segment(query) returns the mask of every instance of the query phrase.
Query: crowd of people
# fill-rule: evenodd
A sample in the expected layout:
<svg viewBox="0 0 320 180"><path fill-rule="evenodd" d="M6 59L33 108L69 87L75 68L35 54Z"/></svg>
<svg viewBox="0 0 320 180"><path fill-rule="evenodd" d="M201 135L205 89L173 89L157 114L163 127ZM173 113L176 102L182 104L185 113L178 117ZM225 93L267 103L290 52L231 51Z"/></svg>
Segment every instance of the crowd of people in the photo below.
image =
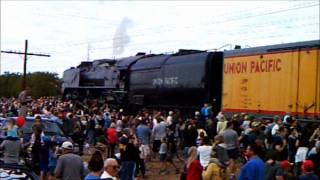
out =
<svg viewBox="0 0 320 180"><path fill-rule="evenodd" d="M317 123L302 123L289 114L282 116L275 116L271 119L261 119L257 116L244 113L227 116L222 112L215 114L209 104L205 105L190 116L177 109L169 111L144 109L134 114L126 114L126 109L114 108L103 102L93 100L81 102L67 101L52 97L45 97L25 102L12 98L0 98L0 117L9 119L8 123L2 128L6 136L0 146L3 151L3 163L20 163L21 150L31 146L32 169L38 169L41 179L87 179L130 180L147 178L147 172L151 169L150 162L159 161L161 166L156 174L162 175L175 174L181 179L192 180L246 179L259 180L299 179L304 180L319 179L320 171L320 129ZM60 144L54 141L54 137L48 137L41 122L43 116L52 117L58 117L62 122L61 127L64 133L70 139ZM24 142L21 138L21 133L14 119L10 118L19 116L36 116L32 129L33 133L29 142Z"/></svg>

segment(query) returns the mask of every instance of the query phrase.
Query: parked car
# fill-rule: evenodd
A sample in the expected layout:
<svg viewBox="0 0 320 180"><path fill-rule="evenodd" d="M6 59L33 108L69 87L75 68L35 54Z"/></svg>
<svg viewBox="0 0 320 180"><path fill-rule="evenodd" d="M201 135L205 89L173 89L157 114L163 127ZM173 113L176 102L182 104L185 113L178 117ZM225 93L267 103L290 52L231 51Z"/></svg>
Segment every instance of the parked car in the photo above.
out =
<svg viewBox="0 0 320 180"><path fill-rule="evenodd" d="M19 180L38 180L39 178L33 171L25 166L16 164L5 164L0 161L0 179L2 179L7 180L5 179L12 180L10 179Z"/></svg>
<svg viewBox="0 0 320 180"><path fill-rule="evenodd" d="M68 140L71 141L71 137L66 137L60 127L58 122L54 118L54 120L46 118L42 118L42 122L43 130L45 137L44 139L47 141L53 141L59 145L61 145L63 142ZM35 119L35 117L26 117L26 120L24 125L20 128L19 127L19 132L22 133L24 148L20 155L21 155L22 158L24 162L27 167L31 167L32 162L31 153L32 147L30 146L30 142L33 131L32 132L32 127L34 123ZM1 118L0 121L0 144L6 137L5 128L7 123L10 118ZM17 117L13 117L13 119L17 119ZM0 160L1 158L2 152L1 154L0 152Z"/></svg>
<svg viewBox="0 0 320 180"><path fill-rule="evenodd" d="M64 134L59 125L59 123L56 119L42 118L43 131L45 135L51 138L54 137L58 144L60 144L69 139L64 135ZM19 130L23 135L23 142L25 143L30 141L32 133L33 133L32 128L32 127L34 123L35 117L26 117L26 121L23 127L22 126ZM2 141L5 137L4 127L5 127L9 119L10 118L1 118L0 121L0 127L2 127L0 130L0 142L2 142ZM17 117L13 117L13 119L17 119Z"/></svg>

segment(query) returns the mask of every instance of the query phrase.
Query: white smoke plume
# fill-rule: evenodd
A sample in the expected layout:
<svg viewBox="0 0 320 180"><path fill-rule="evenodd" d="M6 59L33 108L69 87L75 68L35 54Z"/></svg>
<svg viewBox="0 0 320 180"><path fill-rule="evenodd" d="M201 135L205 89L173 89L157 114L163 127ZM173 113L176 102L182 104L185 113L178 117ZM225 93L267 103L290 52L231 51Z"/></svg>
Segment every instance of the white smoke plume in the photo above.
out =
<svg viewBox="0 0 320 180"><path fill-rule="evenodd" d="M131 26L132 22L131 20L126 17L124 17L121 22L119 26L117 28L115 34L113 38L113 56L120 55L124 52L125 48L126 45L130 42L130 38L128 34L127 33L127 29Z"/></svg>

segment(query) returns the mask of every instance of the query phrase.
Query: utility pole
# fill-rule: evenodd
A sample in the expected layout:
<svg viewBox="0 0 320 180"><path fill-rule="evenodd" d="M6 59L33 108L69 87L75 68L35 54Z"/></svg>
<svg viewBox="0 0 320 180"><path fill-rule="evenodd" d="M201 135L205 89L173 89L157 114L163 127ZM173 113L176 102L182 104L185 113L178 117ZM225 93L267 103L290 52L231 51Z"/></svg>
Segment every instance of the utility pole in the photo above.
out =
<svg viewBox="0 0 320 180"><path fill-rule="evenodd" d="M23 73L23 80L22 85L24 91L26 88L26 78L27 62L27 58L28 54L30 56L37 56L50 57L50 55L43 54L29 53L28 52L28 40L25 40L25 50L24 52L12 51L2 51L1 49L1 53L16 54L23 54L24 56Z"/></svg>
<svg viewBox="0 0 320 180"><path fill-rule="evenodd" d="M25 40L25 48L24 57L23 72L23 81L22 86L24 91L26 88L26 71L27 57L28 44L28 40Z"/></svg>

